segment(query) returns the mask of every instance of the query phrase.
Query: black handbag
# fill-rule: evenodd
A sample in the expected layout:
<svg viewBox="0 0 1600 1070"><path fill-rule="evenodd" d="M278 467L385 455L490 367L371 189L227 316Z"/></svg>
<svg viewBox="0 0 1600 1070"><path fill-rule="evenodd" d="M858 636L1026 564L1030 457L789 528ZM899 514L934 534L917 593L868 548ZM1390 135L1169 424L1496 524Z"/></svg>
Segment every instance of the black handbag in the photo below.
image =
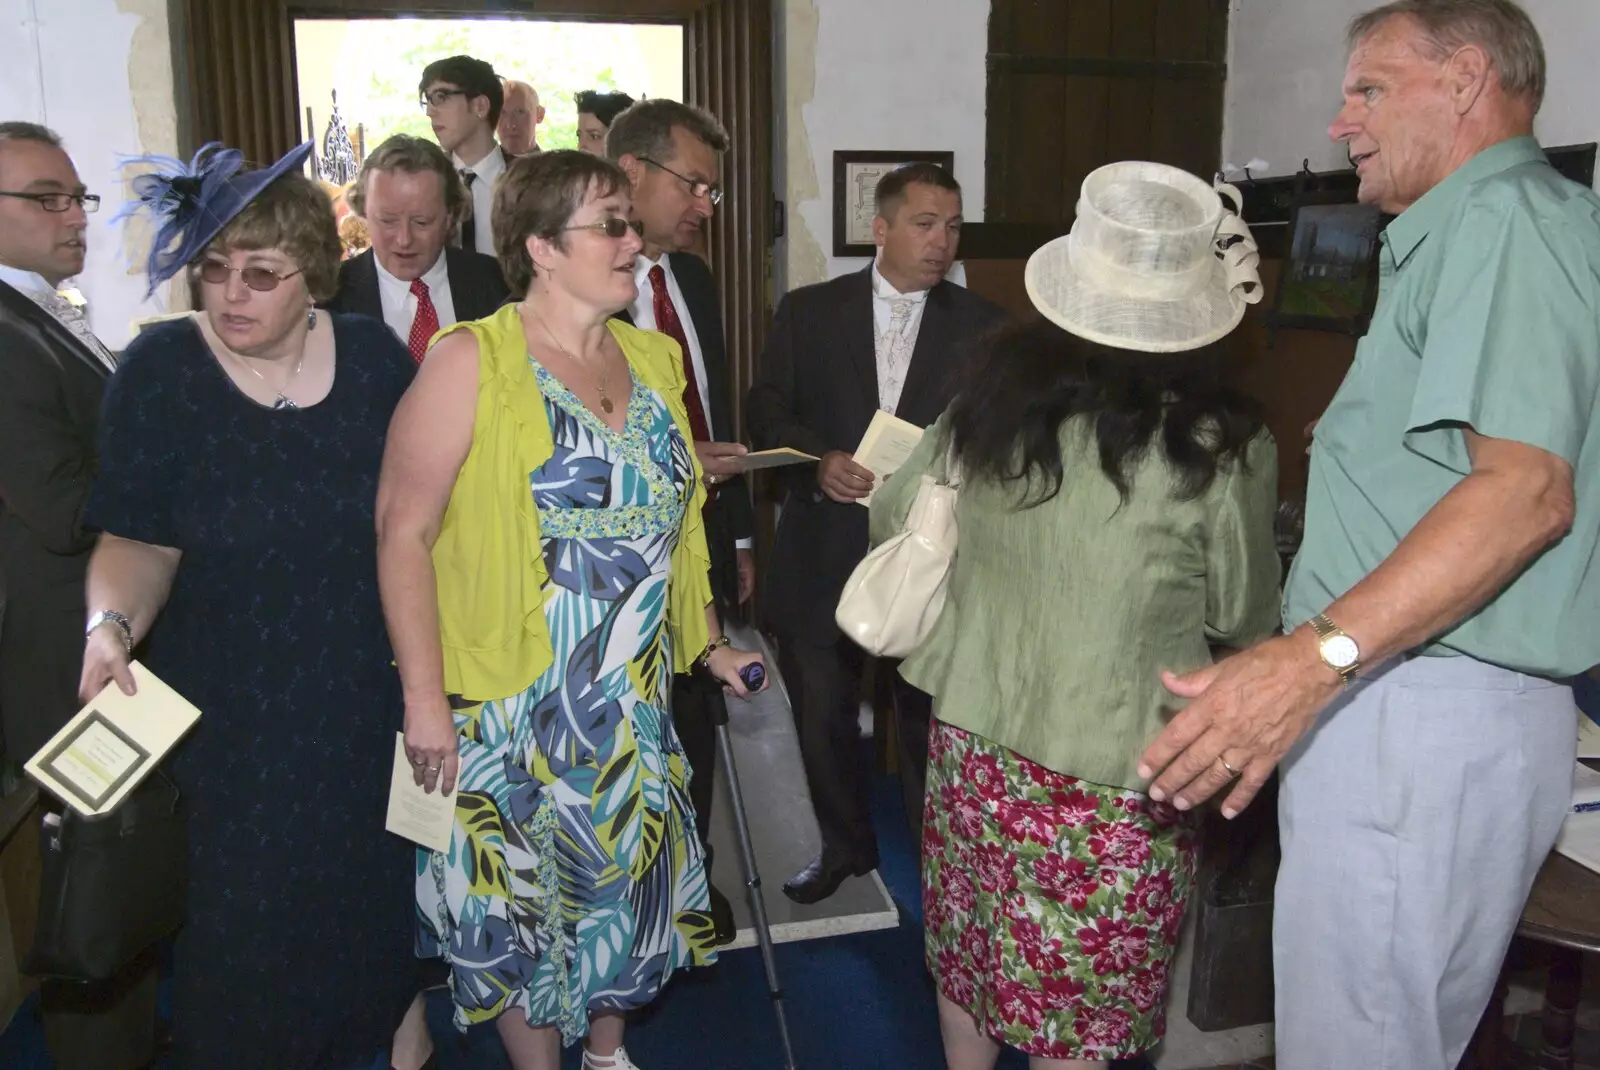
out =
<svg viewBox="0 0 1600 1070"><path fill-rule="evenodd" d="M45 978L91 982L108 980L153 946L177 931L182 922L187 889L187 836L185 803L174 784L158 771L133 790L109 816L90 820L70 809L60 815L47 815L41 841L41 892L35 941L23 968L26 974Z"/></svg>

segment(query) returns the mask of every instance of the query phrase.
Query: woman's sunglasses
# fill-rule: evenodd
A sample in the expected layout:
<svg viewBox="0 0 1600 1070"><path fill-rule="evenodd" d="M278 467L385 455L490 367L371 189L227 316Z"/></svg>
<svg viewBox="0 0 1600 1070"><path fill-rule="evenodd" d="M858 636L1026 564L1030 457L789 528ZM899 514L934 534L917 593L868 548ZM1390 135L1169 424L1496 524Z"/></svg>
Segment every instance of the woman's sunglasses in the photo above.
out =
<svg viewBox="0 0 1600 1070"><path fill-rule="evenodd" d="M571 231L590 230L600 232L606 237L612 239L622 239L631 228L638 232L642 230L641 225L635 224L619 216L614 216L586 225L564 227L562 231Z"/></svg>
<svg viewBox="0 0 1600 1070"><path fill-rule="evenodd" d="M266 267L254 267L236 268L217 260L207 260L201 263L198 274L204 283L216 285L226 284L233 273L238 273L247 287L257 292L269 292L276 289L281 282L300 274L303 268L281 274Z"/></svg>

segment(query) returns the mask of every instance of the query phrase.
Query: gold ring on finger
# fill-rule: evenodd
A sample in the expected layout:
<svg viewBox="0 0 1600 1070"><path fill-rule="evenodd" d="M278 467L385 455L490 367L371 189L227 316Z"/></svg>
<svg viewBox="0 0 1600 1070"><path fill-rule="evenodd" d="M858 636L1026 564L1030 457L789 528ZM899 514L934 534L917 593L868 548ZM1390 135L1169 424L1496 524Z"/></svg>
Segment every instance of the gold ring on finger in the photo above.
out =
<svg viewBox="0 0 1600 1070"><path fill-rule="evenodd" d="M1227 771L1231 778L1238 778L1242 775L1240 770L1235 768L1223 757L1219 754L1218 760L1225 770Z"/></svg>

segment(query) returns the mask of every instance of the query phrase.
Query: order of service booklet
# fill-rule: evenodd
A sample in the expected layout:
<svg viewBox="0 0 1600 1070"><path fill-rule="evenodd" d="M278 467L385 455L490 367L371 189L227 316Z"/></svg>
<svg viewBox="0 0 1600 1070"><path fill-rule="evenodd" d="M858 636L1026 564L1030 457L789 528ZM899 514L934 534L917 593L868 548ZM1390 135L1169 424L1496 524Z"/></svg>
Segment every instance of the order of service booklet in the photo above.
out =
<svg viewBox="0 0 1600 1070"><path fill-rule="evenodd" d="M108 815L155 767L201 717L201 712L137 660L129 663L137 694L127 695L112 681L23 766L28 776L87 818Z"/></svg>
<svg viewBox="0 0 1600 1070"><path fill-rule="evenodd" d="M854 455L854 461L874 473L874 491L878 488L903 465L920 441L924 433L923 429L880 409L875 414ZM872 494L856 500L859 504L870 507Z"/></svg>
<svg viewBox="0 0 1600 1070"><path fill-rule="evenodd" d="M734 459L746 471L757 470L813 462L819 460L815 456L787 447L781 447L769 450L749 453Z"/></svg>
<svg viewBox="0 0 1600 1070"><path fill-rule="evenodd" d="M431 794L415 782L414 771L404 746L404 734L397 731L385 830L434 851L444 852L449 850L453 830L456 801L455 793L445 796L437 785Z"/></svg>

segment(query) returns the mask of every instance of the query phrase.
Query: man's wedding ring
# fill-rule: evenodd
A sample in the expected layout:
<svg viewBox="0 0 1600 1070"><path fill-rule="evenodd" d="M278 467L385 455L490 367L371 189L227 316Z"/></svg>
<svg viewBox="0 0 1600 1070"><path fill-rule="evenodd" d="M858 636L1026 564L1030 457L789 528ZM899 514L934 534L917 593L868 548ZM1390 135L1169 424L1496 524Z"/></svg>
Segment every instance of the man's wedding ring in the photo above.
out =
<svg viewBox="0 0 1600 1070"><path fill-rule="evenodd" d="M1241 776L1241 771L1235 768L1223 757L1219 755L1218 760L1223 767L1229 774L1231 778L1237 778Z"/></svg>

